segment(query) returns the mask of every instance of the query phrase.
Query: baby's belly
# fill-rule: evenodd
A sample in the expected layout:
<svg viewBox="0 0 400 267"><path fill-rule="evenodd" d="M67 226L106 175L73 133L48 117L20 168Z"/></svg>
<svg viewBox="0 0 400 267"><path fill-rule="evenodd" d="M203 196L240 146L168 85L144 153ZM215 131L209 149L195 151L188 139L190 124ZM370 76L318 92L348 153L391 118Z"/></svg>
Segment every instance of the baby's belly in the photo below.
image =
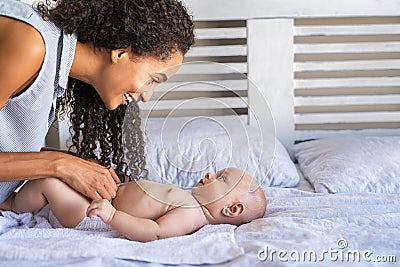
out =
<svg viewBox="0 0 400 267"><path fill-rule="evenodd" d="M131 183L121 185L117 192L117 196L113 199L112 204L116 209L127 213L133 216L155 220L165 214L168 210L168 205L150 196L135 183L133 182Z"/></svg>

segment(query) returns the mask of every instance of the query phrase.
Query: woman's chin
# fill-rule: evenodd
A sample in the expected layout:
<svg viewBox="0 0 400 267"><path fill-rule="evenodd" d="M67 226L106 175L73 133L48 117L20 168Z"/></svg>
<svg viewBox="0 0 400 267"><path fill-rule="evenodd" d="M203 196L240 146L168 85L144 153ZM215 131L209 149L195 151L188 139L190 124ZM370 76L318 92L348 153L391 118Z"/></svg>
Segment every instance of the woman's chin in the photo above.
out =
<svg viewBox="0 0 400 267"><path fill-rule="evenodd" d="M119 105L123 105L121 104L105 104L107 109L110 110L115 110Z"/></svg>

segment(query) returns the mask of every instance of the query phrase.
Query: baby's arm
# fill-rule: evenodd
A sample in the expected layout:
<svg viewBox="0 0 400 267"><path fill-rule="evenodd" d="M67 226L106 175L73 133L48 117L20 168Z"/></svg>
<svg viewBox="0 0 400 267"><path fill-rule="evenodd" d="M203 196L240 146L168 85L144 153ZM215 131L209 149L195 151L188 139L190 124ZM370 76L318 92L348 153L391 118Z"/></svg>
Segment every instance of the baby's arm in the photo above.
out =
<svg viewBox="0 0 400 267"><path fill-rule="evenodd" d="M124 212L116 210L106 199L93 201L92 204L88 207L87 216L91 218L98 216L106 223L110 225L128 239L142 242L146 242L175 236L185 235L193 232L206 224L205 219L201 210L197 208L176 208L168 212L157 220L135 217Z"/></svg>

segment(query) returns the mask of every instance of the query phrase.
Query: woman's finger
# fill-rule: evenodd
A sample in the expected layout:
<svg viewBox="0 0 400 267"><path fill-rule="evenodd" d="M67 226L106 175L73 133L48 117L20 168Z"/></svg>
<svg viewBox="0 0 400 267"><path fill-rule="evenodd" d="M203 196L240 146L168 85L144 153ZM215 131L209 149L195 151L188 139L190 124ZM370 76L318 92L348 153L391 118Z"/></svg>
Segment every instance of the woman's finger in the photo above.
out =
<svg viewBox="0 0 400 267"><path fill-rule="evenodd" d="M101 199L101 198L109 200L113 198L112 197L111 195L106 188L105 185L102 186L97 189L98 194L102 197L99 198Z"/></svg>
<svg viewBox="0 0 400 267"><path fill-rule="evenodd" d="M110 178L106 178L108 177L104 175L96 175L96 179L90 179L87 181L91 181L89 184L90 188L91 187L89 191L86 195L92 199L93 200L98 200L103 198L108 199L115 197L116 193L116 192L118 188L114 181Z"/></svg>
<svg viewBox="0 0 400 267"><path fill-rule="evenodd" d="M87 195L87 196L93 200L97 200L102 199L102 198L98 192L94 190L92 190L88 192Z"/></svg>
<svg viewBox="0 0 400 267"><path fill-rule="evenodd" d="M106 177L104 177L106 180L102 182L107 185L108 184L107 188L111 197L115 197L115 194L118 188L117 183L120 183L120 179L119 178L115 172L111 167L108 167L108 168L98 164L93 161L89 160L90 164L94 164L93 166L99 167L100 169L99 171ZM109 189L112 188L112 191ZM105 196L101 194L103 197Z"/></svg>
<svg viewBox="0 0 400 267"><path fill-rule="evenodd" d="M118 176L115 172L114 169L110 168L109 171L112 177L116 184L121 183L121 182Z"/></svg>
<svg viewBox="0 0 400 267"><path fill-rule="evenodd" d="M113 176L112 178L112 173L113 171L116 176L115 171L110 168L111 169L106 170L104 185L104 186L108 191L110 194L112 198L114 198L118 189L117 183L116 182L114 178Z"/></svg>
<svg viewBox="0 0 400 267"><path fill-rule="evenodd" d="M106 189L111 197L111 199L115 198L116 197L116 193L118 189L118 187L113 180L110 185L109 183L104 184L105 189ZM110 200L109 198L108 200Z"/></svg>

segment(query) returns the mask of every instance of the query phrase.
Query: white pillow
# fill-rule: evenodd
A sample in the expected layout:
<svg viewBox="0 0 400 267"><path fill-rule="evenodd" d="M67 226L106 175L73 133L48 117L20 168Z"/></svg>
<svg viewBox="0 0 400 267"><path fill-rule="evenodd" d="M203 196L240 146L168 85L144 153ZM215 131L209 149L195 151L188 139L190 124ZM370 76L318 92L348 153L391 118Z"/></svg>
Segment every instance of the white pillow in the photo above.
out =
<svg viewBox="0 0 400 267"><path fill-rule="evenodd" d="M400 136L393 136L389 137L348 137L327 139L323 139L296 144L293 150L295 156L304 175L314 186L316 192L324 193L365 192L400 193Z"/></svg>
<svg viewBox="0 0 400 267"><path fill-rule="evenodd" d="M262 185L286 187L293 187L298 183L299 177L295 166L283 145L275 137L261 138L261 133L254 127L250 127L234 116L222 116L213 118L207 117L201 117L191 118L187 117L161 118L151 118L143 122L146 139L146 146L147 168L149 172L148 179L159 182L175 184L184 188L191 188L208 172L214 172L227 167L236 167L242 169L257 180ZM271 163L274 158L272 168ZM274 155L275 145L276 150Z"/></svg>

